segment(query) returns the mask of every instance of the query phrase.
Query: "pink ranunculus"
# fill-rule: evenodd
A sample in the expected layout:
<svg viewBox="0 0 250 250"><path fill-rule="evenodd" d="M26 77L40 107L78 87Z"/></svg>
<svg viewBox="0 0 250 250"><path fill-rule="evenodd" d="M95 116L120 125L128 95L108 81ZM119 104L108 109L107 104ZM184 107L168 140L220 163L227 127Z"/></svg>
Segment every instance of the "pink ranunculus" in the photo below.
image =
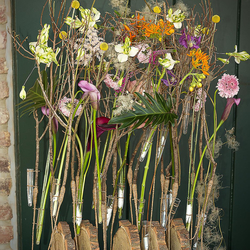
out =
<svg viewBox="0 0 250 250"><path fill-rule="evenodd" d="M217 87L217 88L219 91L219 95L222 97L227 98L231 98L238 94L239 88L239 83L237 78L235 75L223 74L222 78L218 80Z"/></svg>
<svg viewBox="0 0 250 250"><path fill-rule="evenodd" d="M82 98L86 97L88 94L91 101L91 104L94 109L97 110L99 106L100 94L100 93L96 87L96 86L84 80L83 80L79 82L78 85L85 93L83 94Z"/></svg>
<svg viewBox="0 0 250 250"><path fill-rule="evenodd" d="M152 53L151 49L149 49L149 45L147 44L140 44L136 46L139 49L139 53L137 55L137 59L138 59L140 63L149 63L150 58Z"/></svg>
<svg viewBox="0 0 250 250"><path fill-rule="evenodd" d="M112 75L110 74L106 74L105 79L104 77L104 82L107 86L107 87L111 88L115 90L119 90L121 86L120 87L118 83L119 81L119 79L116 80L118 81L115 81L112 79Z"/></svg>
<svg viewBox="0 0 250 250"><path fill-rule="evenodd" d="M71 98L63 97L65 98L62 98L59 102L59 109L64 115L68 117L70 116L70 113L72 106L73 105L75 106L73 108L74 110L79 102L79 100L75 99L73 104L72 105L72 101ZM80 105L77 110L75 114L75 116L78 116L80 113L82 109L82 106Z"/></svg>

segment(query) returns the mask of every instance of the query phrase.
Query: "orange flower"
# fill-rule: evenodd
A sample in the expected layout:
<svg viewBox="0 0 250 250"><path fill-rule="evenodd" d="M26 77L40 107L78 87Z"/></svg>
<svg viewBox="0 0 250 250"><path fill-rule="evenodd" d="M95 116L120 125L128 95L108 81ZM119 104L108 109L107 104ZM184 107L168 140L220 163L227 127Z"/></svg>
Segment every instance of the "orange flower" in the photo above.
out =
<svg viewBox="0 0 250 250"><path fill-rule="evenodd" d="M161 18L158 22L159 27L161 30L162 34L171 35L173 32L174 34L174 25L171 25L171 24L168 20L167 23L164 23L164 22Z"/></svg>
<svg viewBox="0 0 250 250"><path fill-rule="evenodd" d="M210 66L208 64L209 57L206 53L201 51L201 49L192 49L189 54L186 54L190 57L192 57L192 63L193 67L197 69L202 70L203 74L208 75L210 74L206 71L208 71Z"/></svg>
<svg viewBox="0 0 250 250"><path fill-rule="evenodd" d="M146 25L145 23L144 30L145 33L143 34L147 37L151 37L150 36L155 34L158 35L160 35L161 34L159 25L157 25L153 23L147 23Z"/></svg>

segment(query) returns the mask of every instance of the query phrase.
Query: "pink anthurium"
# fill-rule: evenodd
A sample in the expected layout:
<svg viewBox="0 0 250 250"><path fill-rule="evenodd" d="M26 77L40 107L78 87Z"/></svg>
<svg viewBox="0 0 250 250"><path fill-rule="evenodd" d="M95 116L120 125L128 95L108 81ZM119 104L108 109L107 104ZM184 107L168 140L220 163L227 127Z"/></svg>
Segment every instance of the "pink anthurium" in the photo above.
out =
<svg viewBox="0 0 250 250"><path fill-rule="evenodd" d="M52 131L53 133L57 133L58 129L58 122L56 118L55 117L51 120L53 121L52 124ZM41 107L41 110L44 115L49 116L49 108L46 107L46 106L42 106L44 107Z"/></svg>
<svg viewBox="0 0 250 250"><path fill-rule="evenodd" d="M87 96L89 96L90 100L91 100L91 104L94 109L97 110L99 106L100 94L100 93L96 87L92 84L84 80L83 80L78 83L78 86L85 92L82 97L83 98Z"/></svg>
<svg viewBox="0 0 250 250"><path fill-rule="evenodd" d="M227 98L227 103L221 118L221 120L226 121L230 113L232 106L234 103L238 106L240 102L240 98L236 99L237 98Z"/></svg>
<svg viewBox="0 0 250 250"><path fill-rule="evenodd" d="M100 117L96 119L96 134L98 139L105 131L113 130L116 129L116 124L108 124L108 123L110 119L106 117ZM90 151L91 139L92 136L92 148L94 145L94 139L92 135L90 133L88 140L87 148L87 152Z"/></svg>

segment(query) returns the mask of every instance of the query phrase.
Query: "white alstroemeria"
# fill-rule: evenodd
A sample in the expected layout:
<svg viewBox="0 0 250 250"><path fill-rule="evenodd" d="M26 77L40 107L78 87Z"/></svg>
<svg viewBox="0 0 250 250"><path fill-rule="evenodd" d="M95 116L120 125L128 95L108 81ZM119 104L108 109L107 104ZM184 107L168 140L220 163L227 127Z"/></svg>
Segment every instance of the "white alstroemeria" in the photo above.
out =
<svg viewBox="0 0 250 250"><path fill-rule="evenodd" d="M76 60L81 60L79 59L83 58L84 54L85 54L85 50L84 49L80 47L77 52L77 55Z"/></svg>
<svg viewBox="0 0 250 250"><path fill-rule="evenodd" d="M22 86L22 88L19 94L19 96L22 100L26 99L26 95L25 86Z"/></svg>
<svg viewBox="0 0 250 250"><path fill-rule="evenodd" d="M165 68L169 70L172 70L175 64L180 62L178 61L176 61L172 59L171 53L168 53L166 54L164 59L160 58L158 59L160 60L158 60L161 65Z"/></svg>
<svg viewBox="0 0 250 250"><path fill-rule="evenodd" d="M175 28L178 29L180 29L182 26L182 22L183 22L185 18L185 14L179 9L177 9L173 14L173 10L170 8L168 11L167 20L172 23L173 23Z"/></svg>
<svg viewBox="0 0 250 250"><path fill-rule="evenodd" d="M76 28L74 29L80 28L83 24L78 18L77 16L74 20L72 17L66 17L65 19L65 23L73 28Z"/></svg>
<svg viewBox="0 0 250 250"><path fill-rule="evenodd" d="M129 38L130 37L126 37L125 39L125 43L123 45L121 44L116 45L115 47L115 51L119 53L118 57L118 61L121 62L125 62L127 61L129 56L132 57L133 57L138 53L139 49L135 47L131 46L131 42Z"/></svg>
<svg viewBox="0 0 250 250"><path fill-rule="evenodd" d="M48 66L53 62L58 65L58 63L56 59L56 57L60 50L60 48L57 48L55 53L52 48L47 46L49 33L50 25L45 24L40 34L37 38L39 40L36 42L30 42L29 44L29 48L33 54L35 54L36 59L39 64L42 63L47 64Z"/></svg>
<svg viewBox="0 0 250 250"><path fill-rule="evenodd" d="M237 45L235 45L235 51L232 53L226 53L226 55L231 56L233 56L235 58L235 62L238 64L240 64L240 61L245 61L249 59L250 59L250 55L245 51L239 52L237 52Z"/></svg>

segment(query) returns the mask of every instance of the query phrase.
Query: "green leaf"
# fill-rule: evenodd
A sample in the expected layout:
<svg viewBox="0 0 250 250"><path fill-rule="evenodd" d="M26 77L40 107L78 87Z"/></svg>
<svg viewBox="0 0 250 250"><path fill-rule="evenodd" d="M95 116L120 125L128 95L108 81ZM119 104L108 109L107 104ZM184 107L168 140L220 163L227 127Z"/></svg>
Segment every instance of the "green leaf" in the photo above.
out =
<svg viewBox="0 0 250 250"><path fill-rule="evenodd" d="M109 124L122 124L118 129L123 129L133 125L133 129L135 129L145 122L145 128L149 125L155 126L163 123L166 124L170 122L174 123L175 119L177 119L177 115L171 111L172 107L172 101L170 96L166 101L163 96L156 92L155 95L156 99L147 93L143 97L140 93L136 93L143 105L136 103L133 105L133 110L125 112L118 116L112 118L109 122Z"/></svg>
<svg viewBox="0 0 250 250"><path fill-rule="evenodd" d="M28 90L26 99L22 101L18 104L20 109L23 109L21 113L21 117L22 116L27 113L29 113L29 114L38 109L46 105L42 91L42 90L37 79L35 82L35 84ZM49 99L50 95L50 90L46 71L42 71L41 73L42 75L42 79L43 87ZM55 83L57 82L56 79L53 79L54 86L53 87L53 95L55 90L57 84Z"/></svg>

